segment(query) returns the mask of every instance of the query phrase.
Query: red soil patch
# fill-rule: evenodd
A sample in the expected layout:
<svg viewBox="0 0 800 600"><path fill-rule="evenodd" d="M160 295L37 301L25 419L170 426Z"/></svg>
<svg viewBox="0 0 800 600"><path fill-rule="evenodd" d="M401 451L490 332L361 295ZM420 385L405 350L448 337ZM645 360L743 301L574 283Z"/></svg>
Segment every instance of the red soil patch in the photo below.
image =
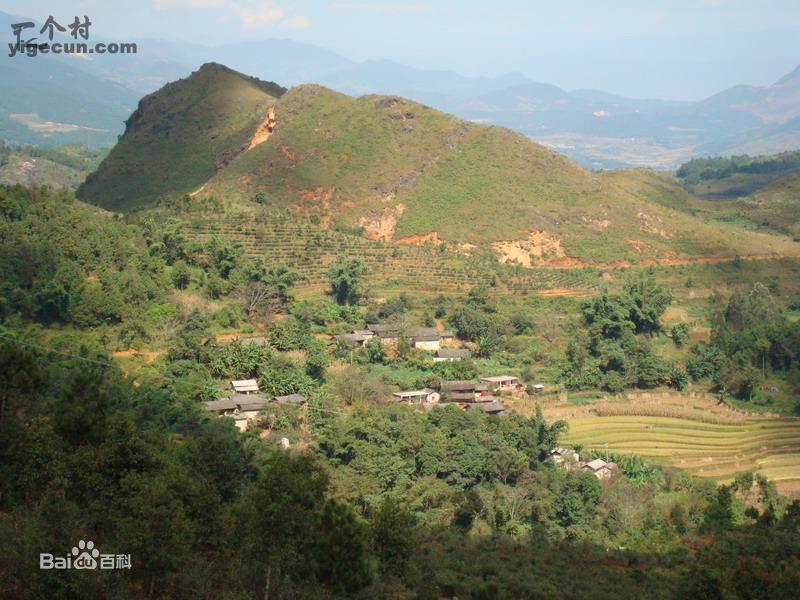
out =
<svg viewBox="0 0 800 600"><path fill-rule="evenodd" d="M395 240L396 243L415 245L422 245L428 242L431 242L438 245L444 242L435 230L426 234L422 234L407 236Z"/></svg>

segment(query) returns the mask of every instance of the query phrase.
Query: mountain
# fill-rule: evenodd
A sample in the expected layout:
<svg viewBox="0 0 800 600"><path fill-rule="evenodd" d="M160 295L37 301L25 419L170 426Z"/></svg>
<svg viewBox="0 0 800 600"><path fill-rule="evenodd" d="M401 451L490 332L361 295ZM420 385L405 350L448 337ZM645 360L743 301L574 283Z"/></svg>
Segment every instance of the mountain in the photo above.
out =
<svg viewBox="0 0 800 600"><path fill-rule="evenodd" d="M221 65L209 63L187 79L168 84L156 93L144 97L126 124L126 133L103 162L101 169L89 176L80 189L80 195L106 207L127 207L150 202L163 195L188 193L201 185L248 147L256 131L268 134L268 109L286 90L278 85L242 75Z"/></svg>
<svg viewBox="0 0 800 600"><path fill-rule="evenodd" d="M773 237L741 232L729 225L710 225L669 207L663 196L676 196L671 204L679 204L687 192L653 173L635 171L596 175L512 130L469 123L408 99L373 95L354 98L312 83L285 90L211 63L185 79L170 84L142 100L119 143L77 192L81 198L112 210L146 209L160 199L187 196L199 209L205 200L246 212L262 206L312 217L327 227L361 228L367 237L403 243L444 242L467 251L477 246L494 249L504 261L569 266L679 259L686 256L753 254L799 253L797 245Z"/></svg>
<svg viewBox="0 0 800 600"><path fill-rule="evenodd" d="M773 124L784 123L800 115L800 66L793 71L786 75L770 86L762 87L739 85L724 91L711 97L699 104L714 111L727 109L753 115L765 124Z"/></svg>

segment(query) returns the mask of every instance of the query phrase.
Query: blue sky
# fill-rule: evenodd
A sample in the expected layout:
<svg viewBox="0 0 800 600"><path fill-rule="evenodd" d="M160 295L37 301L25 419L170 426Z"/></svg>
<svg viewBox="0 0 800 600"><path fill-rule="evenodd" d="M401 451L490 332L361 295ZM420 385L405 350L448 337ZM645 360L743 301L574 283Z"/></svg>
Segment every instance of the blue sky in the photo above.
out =
<svg viewBox="0 0 800 600"><path fill-rule="evenodd" d="M696 100L736 83L767 85L800 64L800 2L793 0L551 0L547 2L516 0L328 0L0 0L0 10L44 21L49 14L69 22L77 14L91 16L94 34L111 39L167 38L210 44L279 37L315 44L356 60L389 59L416 67L454 70L464 74L493 76L516 70L534 79L570 89L594 88L630 96Z"/></svg>

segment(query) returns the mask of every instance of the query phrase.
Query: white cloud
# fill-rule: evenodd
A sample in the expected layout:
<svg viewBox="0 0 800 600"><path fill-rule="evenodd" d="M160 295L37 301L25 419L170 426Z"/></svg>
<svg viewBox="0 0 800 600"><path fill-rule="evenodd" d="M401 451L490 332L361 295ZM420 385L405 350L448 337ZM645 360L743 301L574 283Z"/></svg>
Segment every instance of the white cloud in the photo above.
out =
<svg viewBox="0 0 800 600"><path fill-rule="evenodd" d="M244 7L239 4L234 4L230 7L237 16L244 27L249 28L256 28L274 24L280 20L284 14L282 9L276 5L270 2L263 2L253 7Z"/></svg>
<svg viewBox="0 0 800 600"><path fill-rule="evenodd" d="M294 15L287 18L280 23L284 27L292 29L300 29L307 28L311 26L311 20L308 16L304 15Z"/></svg>

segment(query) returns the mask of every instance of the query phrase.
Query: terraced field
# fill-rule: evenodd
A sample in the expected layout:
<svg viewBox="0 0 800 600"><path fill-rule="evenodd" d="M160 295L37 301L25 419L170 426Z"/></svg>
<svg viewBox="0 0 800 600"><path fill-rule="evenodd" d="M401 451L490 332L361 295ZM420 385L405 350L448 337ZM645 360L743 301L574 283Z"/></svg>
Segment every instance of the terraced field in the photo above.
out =
<svg viewBox="0 0 800 600"><path fill-rule="evenodd" d="M579 443L591 449L605 449L607 444L610 452L641 455L662 463L684 468L697 475L722 480L730 480L735 473L752 470L765 475L785 490L796 490L800 481L800 419L765 419L749 418L738 424L714 424L682 418L647 416L587 416L569 419L570 429L566 442Z"/></svg>
<svg viewBox="0 0 800 600"><path fill-rule="evenodd" d="M218 217L212 221L195 221L187 226L185 231L188 238L202 244L215 234L241 242L246 256L265 258L271 264L285 264L302 272L308 279L294 289L299 296L319 292L327 285L326 272L339 254L362 259L367 267L370 282L375 290L386 291L393 289L408 290L416 294L433 294L465 291L475 285L495 283L498 291L503 293L578 296L594 294L597 275L590 270L560 269L531 269L499 264L490 253L478 251L471 256L443 250L432 244L417 246L386 243L321 227L298 219L279 217L255 221L250 218L227 218L220 221Z"/></svg>

